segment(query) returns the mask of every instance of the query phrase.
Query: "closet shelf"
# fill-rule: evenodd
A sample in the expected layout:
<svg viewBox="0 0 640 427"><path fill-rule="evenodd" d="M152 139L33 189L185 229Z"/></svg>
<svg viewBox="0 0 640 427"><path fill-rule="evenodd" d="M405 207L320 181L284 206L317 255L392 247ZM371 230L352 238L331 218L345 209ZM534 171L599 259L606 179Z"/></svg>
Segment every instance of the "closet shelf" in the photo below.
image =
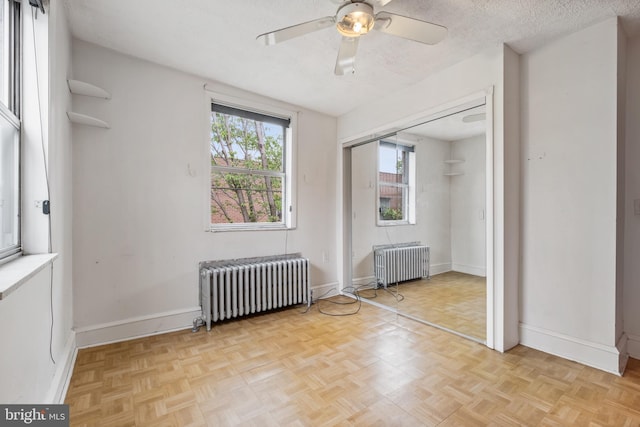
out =
<svg viewBox="0 0 640 427"><path fill-rule="evenodd" d="M70 92L73 94L88 96L107 99L111 99L111 94L105 90L92 84L77 80L69 79L67 80Z"/></svg>
<svg viewBox="0 0 640 427"><path fill-rule="evenodd" d="M72 112L67 112L67 115L70 121L78 124L91 126L109 129L110 125L104 121L90 116L78 113Z"/></svg>
<svg viewBox="0 0 640 427"><path fill-rule="evenodd" d="M464 160L460 159L447 159L449 160L444 160L444 162L448 167L448 172L444 172L444 176L455 176L462 175L465 173L457 171L452 167L456 164L459 164L464 162Z"/></svg>

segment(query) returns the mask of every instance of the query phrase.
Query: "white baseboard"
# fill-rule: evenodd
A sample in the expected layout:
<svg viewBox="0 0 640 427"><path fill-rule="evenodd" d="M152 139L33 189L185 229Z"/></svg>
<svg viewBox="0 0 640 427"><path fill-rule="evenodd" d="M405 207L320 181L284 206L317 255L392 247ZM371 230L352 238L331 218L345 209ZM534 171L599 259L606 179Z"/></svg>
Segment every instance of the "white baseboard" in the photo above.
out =
<svg viewBox="0 0 640 427"><path fill-rule="evenodd" d="M72 330L63 350L62 357L56 362L56 369L45 401L53 404L63 404L69 384L77 353L76 341L75 336L75 332Z"/></svg>
<svg viewBox="0 0 640 427"><path fill-rule="evenodd" d="M621 374L620 368L621 360L624 356L616 346L608 346L584 340L541 328L520 323L520 344L532 348L551 354L574 361L608 372L618 375ZM622 339L619 344L622 348Z"/></svg>
<svg viewBox="0 0 640 427"><path fill-rule="evenodd" d="M486 267L482 266L483 267L465 265L463 264L459 264L453 263L450 270L463 273L482 277L486 277Z"/></svg>
<svg viewBox="0 0 640 427"><path fill-rule="evenodd" d="M376 284L376 280L375 276L368 276L364 277L352 278L352 284L354 287L358 287L371 284L372 286Z"/></svg>
<svg viewBox="0 0 640 427"><path fill-rule="evenodd" d="M634 335L627 335L628 340L627 343L627 351L629 356L635 359L640 359L640 336Z"/></svg>
<svg viewBox="0 0 640 427"><path fill-rule="evenodd" d="M335 282L314 286L311 287L313 301L320 298L325 298L339 294L338 288L340 283Z"/></svg>
<svg viewBox="0 0 640 427"><path fill-rule="evenodd" d="M185 329L192 327L193 319L201 315L201 311L200 306L182 310L177 310L161 313L133 318L102 324L79 328L76 329L76 342L78 348L90 347L115 342L123 341L141 337L165 333Z"/></svg>
<svg viewBox="0 0 640 427"><path fill-rule="evenodd" d="M429 272L430 276L440 274L451 271L451 263L442 263L438 264L430 264L429 268Z"/></svg>

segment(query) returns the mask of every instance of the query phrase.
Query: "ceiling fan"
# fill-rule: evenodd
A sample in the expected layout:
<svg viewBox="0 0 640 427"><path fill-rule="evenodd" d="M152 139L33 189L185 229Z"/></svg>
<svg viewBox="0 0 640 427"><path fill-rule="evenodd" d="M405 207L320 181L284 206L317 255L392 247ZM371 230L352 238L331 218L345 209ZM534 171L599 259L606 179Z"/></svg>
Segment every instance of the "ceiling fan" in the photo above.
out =
<svg viewBox="0 0 640 427"><path fill-rule="evenodd" d="M334 71L337 76L355 72L355 57L360 36L364 35L373 29L388 34L430 45L435 44L444 39L447 33L447 28L436 24L383 11L374 14L374 4L382 7L393 0L331 0L340 4L335 16L327 16L314 20L276 30L257 36L257 40L267 45L272 45L335 25L342 38Z"/></svg>

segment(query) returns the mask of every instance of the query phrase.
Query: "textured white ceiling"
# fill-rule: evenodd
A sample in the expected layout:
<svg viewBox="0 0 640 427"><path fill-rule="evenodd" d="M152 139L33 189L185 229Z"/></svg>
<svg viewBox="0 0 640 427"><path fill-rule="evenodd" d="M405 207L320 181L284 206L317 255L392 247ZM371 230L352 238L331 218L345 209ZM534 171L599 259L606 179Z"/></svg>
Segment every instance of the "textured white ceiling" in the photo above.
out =
<svg viewBox="0 0 640 427"><path fill-rule="evenodd" d="M424 136L444 141L455 141L464 139L483 134L486 132L486 120L482 119L465 122L463 118L476 116L486 111L484 103L483 105L445 116L436 120L430 121L420 125L409 128L402 132L410 135L419 136Z"/></svg>
<svg viewBox="0 0 640 427"><path fill-rule="evenodd" d="M254 40L258 34L336 13L338 0L65 0L73 36L111 49L314 110L338 116L372 100L421 81L428 75L491 47L506 43L520 53L536 48L551 40L612 16L621 16L623 25L629 37L640 33L640 0L394 0L381 10L425 20L449 27L448 37L438 45L430 46L374 32L361 37L356 62L356 74L338 77L332 74L341 36L332 27L273 46L262 46Z"/></svg>

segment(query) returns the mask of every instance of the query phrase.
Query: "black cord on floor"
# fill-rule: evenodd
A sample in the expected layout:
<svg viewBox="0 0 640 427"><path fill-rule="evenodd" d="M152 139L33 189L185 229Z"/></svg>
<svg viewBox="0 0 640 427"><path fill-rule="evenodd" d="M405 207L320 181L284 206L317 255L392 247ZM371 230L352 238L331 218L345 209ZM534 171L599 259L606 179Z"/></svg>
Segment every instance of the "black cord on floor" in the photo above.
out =
<svg viewBox="0 0 640 427"><path fill-rule="evenodd" d="M348 298L348 301L331 299L322 299L325 297L336 290L334 289L330 289L316 299L315 305L316 303L319 313L329 316L336 317L348 316L357 314L361 308L362 302L357 289L353 287L345 287L342 292L355 296L355 298L348 297L344 295L336 295L339 297ZM347 305L358 304L358 306L353 312L341 313L331 313L322 308L322 306L327 304L340 305ZM305 314L309 312L313 302L308 305L305 311L301 312L301 314Z"/></svg>

